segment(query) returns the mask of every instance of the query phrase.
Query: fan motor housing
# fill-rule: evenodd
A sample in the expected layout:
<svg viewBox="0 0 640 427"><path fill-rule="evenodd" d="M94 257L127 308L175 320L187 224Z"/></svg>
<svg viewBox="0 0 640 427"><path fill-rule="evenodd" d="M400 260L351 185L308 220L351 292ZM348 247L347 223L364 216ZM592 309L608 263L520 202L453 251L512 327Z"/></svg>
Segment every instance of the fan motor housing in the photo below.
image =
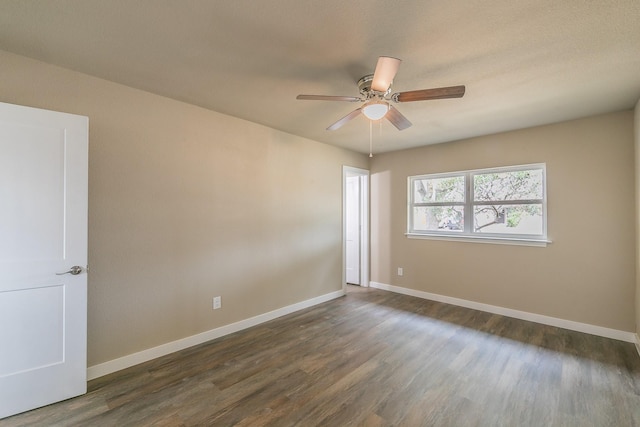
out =
<svg viewBox="0 0 640 427"><path fill-rule="evenodd" d="M366 99L370 99L376 97L383 98L390 93L391 87L384 93L371 90L371 85L373 80L374 74L370 74L364 76L358 80L358 86L360 94Z"/></svg>
<svg viewBox="0 0 640 427"><path fill-rule="evenodd" d="M363 96L368 97L371 91L371 85L373 78L373 74L369 74L359 79L358 84L359 91Z"/></svg>

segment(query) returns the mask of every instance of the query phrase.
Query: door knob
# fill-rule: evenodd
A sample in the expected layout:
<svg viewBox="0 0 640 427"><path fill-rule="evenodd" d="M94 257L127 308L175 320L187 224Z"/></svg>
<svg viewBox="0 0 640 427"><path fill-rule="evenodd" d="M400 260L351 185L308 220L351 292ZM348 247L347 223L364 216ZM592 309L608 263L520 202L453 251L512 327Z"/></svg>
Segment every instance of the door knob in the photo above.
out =
<svg viewBox="0 0 640 427"><path fill-rule="evenodd" d="M56 275L62 275L66 274L77 275L81 273L83 269L79 266L72 266L71 269L65 272L56 273Z"/></svg>

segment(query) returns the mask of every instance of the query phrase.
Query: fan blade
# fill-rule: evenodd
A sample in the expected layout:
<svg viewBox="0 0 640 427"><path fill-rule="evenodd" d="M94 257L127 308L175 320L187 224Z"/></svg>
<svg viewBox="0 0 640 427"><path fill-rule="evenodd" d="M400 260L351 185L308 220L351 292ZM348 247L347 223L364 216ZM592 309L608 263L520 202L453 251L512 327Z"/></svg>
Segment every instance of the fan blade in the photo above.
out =
<svg viewBox="0 0 640 427"><path fill-rule="evenodd" d="M361 98L349 96L336 96L314 95L298 95L295 99L302 100L311 100L334 101L340 101L357 102L361 102L362 100Z"/></svg>
<svg viewBox="0 0 640 427"><path fill-rule="evenodd" d="M436 99L459 98L465 94L465 85L461 85L457 86L447 87L428 89L394 93L391 98L396 102L410 102Z"/></svg>
<svg viewBox="0 0 640 427"><path fill-rule="evenodd" d="M328 127L327 130L336 130L338 129L348 122L356 117L361 114L361 112L362 108L358 108L337 121Z"/></svg>
<svg viewBox="0 0 640 427"><path fill-rule="evenodd" d="M403 130L413 125L412 123L394 107L391 104L387 113L385 117L399 130Z"/></svg>
<svg viewBox="0 0 640 427"><path fill-rule="evenodd" d="M398 70L401 60L396 58L381 56L378 60L371 85L371 90L384 93L389 89Z"/></svg>

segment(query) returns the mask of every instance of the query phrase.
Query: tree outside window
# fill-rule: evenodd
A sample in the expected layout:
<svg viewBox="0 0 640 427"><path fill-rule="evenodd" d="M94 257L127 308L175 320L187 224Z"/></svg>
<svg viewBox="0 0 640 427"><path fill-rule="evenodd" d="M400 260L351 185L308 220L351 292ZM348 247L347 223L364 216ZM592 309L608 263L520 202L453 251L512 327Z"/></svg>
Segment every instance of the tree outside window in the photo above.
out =
<svg viewBox="0 0 640 427"><path fill-rule="evenodd" d="M409 215L408 230L409 234L433 234L491 236L523 236L542 239L546 239L546 219L545 164L531 165L430 175L409 177Z"/></svg>

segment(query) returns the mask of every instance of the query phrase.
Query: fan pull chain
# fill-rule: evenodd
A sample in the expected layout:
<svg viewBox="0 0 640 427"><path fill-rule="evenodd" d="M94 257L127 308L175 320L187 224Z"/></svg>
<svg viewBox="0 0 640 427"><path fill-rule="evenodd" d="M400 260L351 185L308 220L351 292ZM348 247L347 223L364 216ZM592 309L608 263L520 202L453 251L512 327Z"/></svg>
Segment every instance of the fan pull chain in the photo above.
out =
<svg viewBox="0 0 640 427"><path fill-rule="evenodd" d="M369 124L370 125L369 128L370 139L369 150L369 157L371 158L373 157L372 150L372 122L370 119Z"/></svg>

